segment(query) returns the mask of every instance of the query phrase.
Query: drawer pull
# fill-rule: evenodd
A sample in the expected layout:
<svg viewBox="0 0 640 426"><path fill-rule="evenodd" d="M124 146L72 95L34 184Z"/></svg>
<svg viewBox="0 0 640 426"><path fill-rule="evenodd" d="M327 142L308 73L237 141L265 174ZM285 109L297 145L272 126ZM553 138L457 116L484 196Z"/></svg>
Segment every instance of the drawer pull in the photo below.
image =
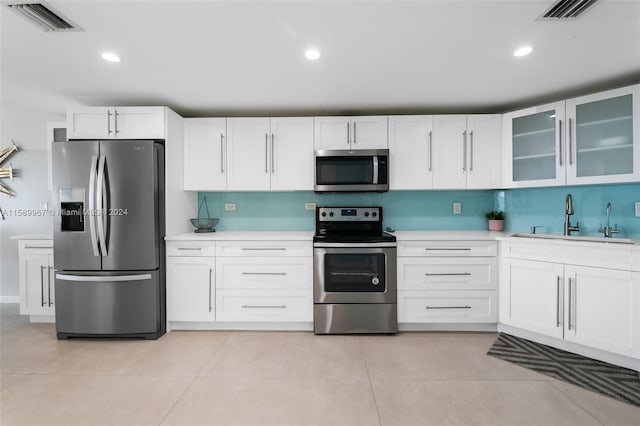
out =
<svg viewBox="0 0 640 426"><path fill-rule="evenodd" d="M202 250L202 248L196 247L179 247L178 250L189 251L198 251Z"/></svg>
<svg viewBox="0 0 640 426"><path fill-rule="evenodd" d="M242 251L284 251L287 249L285 248L241 248Z"/></svg>
<svg viewBox="0 0 640 426"><path fill-rule="evenodd" d="M53 249L53 247L51 246L41 246L25 245L25 249Z"/></svg>
<svg viewBox="0 0 640 426"><path fill-rule="evenodd" d="M266 308L271 309L285 309L288 307L285 305L242 305L241 307L244 309L251 309L253 308L262 309Z"/></svg>
<svg viewBox="0 0 640 426"><path fill-rule="evenodd" d="M425 251L471 251L471 248L425 248Z"/></svg>
<svg viewBox="0 0 640 426"><path fill-rule="evenodd" d="M445 309L471 309L471 306L467 305L463 305L465 306L427 306L424 308L428 310Z"/></svg>
<svg viewBox="0 0 640 426"><path fill-rule="evenodd" d="M468 272L462 272L460 273L425 273L425 276L469 276L472 274Z"/></svg>
<svg viewBox="0 0 640 426"><path fill-rule="evenodd" d="M286 272L242 272L242 275L259 275L278 276L285 276L287 275Z"/></svg>

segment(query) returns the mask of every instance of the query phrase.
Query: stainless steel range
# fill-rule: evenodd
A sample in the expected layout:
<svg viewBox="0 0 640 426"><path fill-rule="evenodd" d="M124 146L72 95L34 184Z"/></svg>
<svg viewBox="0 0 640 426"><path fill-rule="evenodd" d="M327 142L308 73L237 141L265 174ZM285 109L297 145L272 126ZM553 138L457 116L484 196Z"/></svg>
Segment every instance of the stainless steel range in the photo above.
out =
<svg viewBox="0 0 640 426"><path fill-rule="evenodd" d="M314 333L319 334L382 333L392 334L397 332L396 237L382 231L382 207L317 207L316 212L316 233L314 237Z"/></svg>

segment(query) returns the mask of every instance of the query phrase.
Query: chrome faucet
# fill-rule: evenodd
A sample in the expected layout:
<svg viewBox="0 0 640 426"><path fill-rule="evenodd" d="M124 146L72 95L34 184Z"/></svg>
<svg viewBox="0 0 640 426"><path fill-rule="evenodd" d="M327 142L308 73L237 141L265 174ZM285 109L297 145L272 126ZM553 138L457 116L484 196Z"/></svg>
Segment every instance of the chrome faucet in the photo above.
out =
<svg viewBox="0 0 640 426"><path fill-rule="evenodd" d="M567 194L566 200L565 211L564 234L566 236L570 236L572 231L578 232L580 231L579 222L577 222L575 226L572 226L570 222L570 216L574 214L574 211L571 194Z"/></svg>
<svg viewBox="0 0 640 426"><path fill-rule="evenodd" d="M614 225L614 226L613 230L610 225L610 216L612 208L612 206L610 202L609 202L606 207L606 226L603 228L601 223L598 232L600 232L604 233L604 237L607 238L611 238L614 236L611 234L616 234L620 231L617 229L617 225Z"/></svg>

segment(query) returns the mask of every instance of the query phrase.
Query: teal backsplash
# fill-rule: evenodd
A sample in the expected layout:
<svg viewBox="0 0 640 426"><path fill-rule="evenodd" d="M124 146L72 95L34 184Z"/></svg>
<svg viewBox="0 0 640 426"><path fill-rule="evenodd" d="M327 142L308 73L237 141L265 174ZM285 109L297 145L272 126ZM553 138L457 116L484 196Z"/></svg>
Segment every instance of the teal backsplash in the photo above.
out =
<svg viewBox="0 0 640 426"><path fill-rule="evenodd" d="M400 230L487 230L484 213L496 208L506 211L507 217L505 227L506 231L529 232L531 225L543 226L538 233L562 233L563 227L565 198L567 193L572 193L575 212L571 223L579 221L581 228L580 235L598 235L597 230L605 218L605 208L608 201L612 203L611 225L618 224L620 231L619 237L640 238L640 218L634 217L634 201L640 201L640 183L582 186L496 190L440 191L393 191L385 193L363 193L347 194L343 193L317 194L311 191L291 192L221 192L199 193L199 203L205 195L211 216L221 218L216 230L313 230L315 226L314 217L315 211L304 211L304 202L314 202L319 206L383 206L384 225ZM453 202L462 202L462 215L451 214ZM236 203L236 211L224 211L224 203Z"/></svg>
<svg viewBox="0 0 640 426"><path fill-rule="evenodd" d="M315 211L304 211L304 202L314 202L319 206L383 206L384 226L400 230L485 230L487 225L484 214L493 209L494 191L396 191L384 193L358 193L350 194L340 193L318 194L311 191L299 192L253 192L199 193L199 203L205 195L211 216L221 218L216 230L313 230L315 226ZM452 202L462 202L462 215L452 215ZM236 211L224 211L224 203L236 203Z"/></svg>
<svg viewBox="0 0 640 426"><path fill-rule="evenodd" d="M605 223L605 210L608 202L612 203L611 220L611 225L617 224L621 232L615 237L640 238L640 218L635 216L634 203L640 200L640 184L636 183L629 184L617 184L540 188L512 189L501 191L495 191L495 203L496 207L504 210L507 214L505 225L505 230L516 232L529 232L532 225L543 226L537 233L561 234L563 230L566 194L572 194L575 214L571 218L572 225L579 221L581 230L576 235L603 236L597 232L600 225Z"/></svg>

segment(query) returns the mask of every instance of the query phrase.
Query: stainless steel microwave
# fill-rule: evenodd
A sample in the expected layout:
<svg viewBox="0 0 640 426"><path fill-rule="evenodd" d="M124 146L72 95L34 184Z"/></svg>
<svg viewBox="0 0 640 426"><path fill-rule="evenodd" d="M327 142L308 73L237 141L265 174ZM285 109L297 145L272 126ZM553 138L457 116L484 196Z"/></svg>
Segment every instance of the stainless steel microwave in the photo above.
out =
<svg viewBox="0 0 640 426"><path fill-rule="evenodd" d="M389 149L378 149L374 150L315 150L315 178L314 191L319 192L385 192L389 190L389 173L388 169Z"/></svg>

